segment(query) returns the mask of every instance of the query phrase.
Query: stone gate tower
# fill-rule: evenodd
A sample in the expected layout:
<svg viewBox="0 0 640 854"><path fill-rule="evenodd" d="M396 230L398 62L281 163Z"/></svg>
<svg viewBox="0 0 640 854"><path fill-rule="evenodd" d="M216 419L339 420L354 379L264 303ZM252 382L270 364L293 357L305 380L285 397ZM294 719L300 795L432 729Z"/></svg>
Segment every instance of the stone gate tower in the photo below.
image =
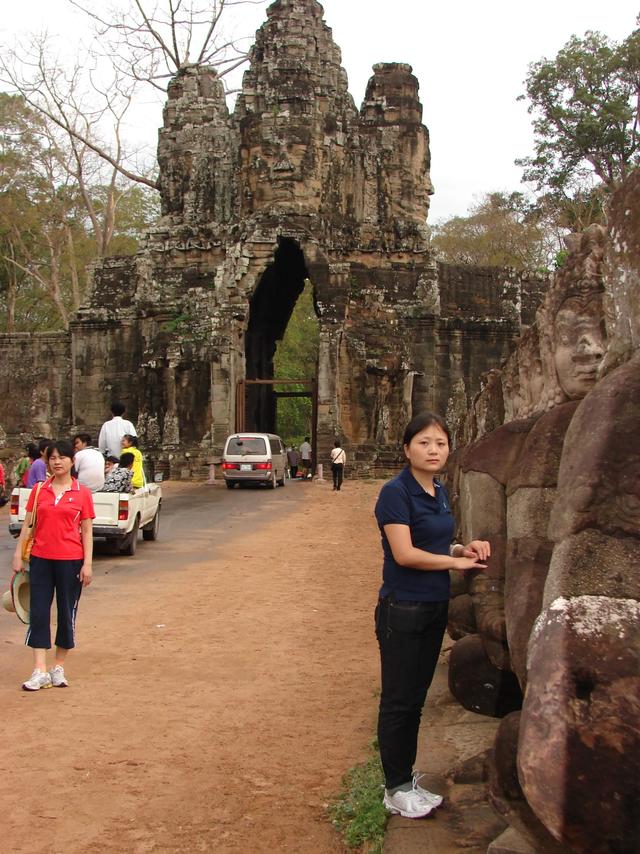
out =
<svg viewBox="0 0 640 854"><path fill-rule="evenodd" d="M135 257L107 259L95 268L91 295L71 326L69 345L73 387L67 423L93 430L103 421L112 398L124 399L157 466L182 476L219 451L226 435L236 427L236 390L241 380L273 378L273 355L307 279L312 283L320 337L319 361L308 369L317 382L317 439L319 459L326 458L335 436L341 437L361 471L384 470L395 463L405 422L413 412L429 406L444 413L453 394L466 398L478 388L481 375L505 358L523 323L530 323L544 282L519 279L512 271L447 267L435 262L429 248L426 222L431 192L429 141L412 67L402 63L376 64L360 111L353 102L338 51L317 0L275 0L257 34L234 113L229 115L221 82L210 67L187 67L170 83L158 148L163 216ZM274 429L274 399L268 385L246 399L247 426Z"/></svg>

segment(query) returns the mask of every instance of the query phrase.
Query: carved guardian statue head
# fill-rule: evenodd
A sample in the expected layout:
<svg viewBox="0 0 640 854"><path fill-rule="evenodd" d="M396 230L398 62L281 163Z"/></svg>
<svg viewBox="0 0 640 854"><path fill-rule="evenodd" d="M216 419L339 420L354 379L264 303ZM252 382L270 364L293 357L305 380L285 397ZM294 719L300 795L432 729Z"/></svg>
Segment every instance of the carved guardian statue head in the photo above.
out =
<svg viewBox="0 0 640 854"><path fill-rule="evenodd" d="M602 226L592 225L582 234L570 236L567 241L570 252L564 267L558 273L543 303L537 313L537 325L540 338L540 351L544 386L538 408L548 410L561 403L584 397L596 383L597 371L606 349L606 335L604 325L603 298L604 288L602 267L606 232Z"/></svg>

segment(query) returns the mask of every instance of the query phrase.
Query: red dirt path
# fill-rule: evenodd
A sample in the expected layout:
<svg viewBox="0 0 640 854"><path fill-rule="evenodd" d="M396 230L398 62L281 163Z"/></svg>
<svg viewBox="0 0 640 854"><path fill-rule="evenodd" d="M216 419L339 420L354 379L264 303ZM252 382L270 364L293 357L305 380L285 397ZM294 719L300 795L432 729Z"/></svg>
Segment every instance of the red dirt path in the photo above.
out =
<svg viewBox="0 0 640 854"><path fill-rule="evenodd" d="M80 604L77 650L70 655L67 669L71 687L28 694L18 688L30 670L29 651L20 647L24 633L14 616L5 614L0 619L16 621L0 651L0 710L4 731L0 753L2 832L1 850L8 852L240 852L339 852L344 849L323 811L346 769L364 758L375 727L378 668L372 613L380 572L379 544L372 513L379 483L348 483L339 495L325 485L300 485L301 501L296 510L253 535L219 544L213 559L187 565L177 545L164 540L143 546L173 555L172 567L136 575L133 557L130 572L106 574L104 561ZM201 554L207 555L214 536L202 531ZM197 594L187 589L197 575Z"/></svg>

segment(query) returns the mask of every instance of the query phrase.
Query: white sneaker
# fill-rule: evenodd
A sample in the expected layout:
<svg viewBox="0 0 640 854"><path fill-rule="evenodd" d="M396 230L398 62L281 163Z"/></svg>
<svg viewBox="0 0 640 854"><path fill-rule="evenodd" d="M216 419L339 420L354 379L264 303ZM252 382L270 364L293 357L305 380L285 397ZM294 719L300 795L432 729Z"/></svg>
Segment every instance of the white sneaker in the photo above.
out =
<svg viewBox="0 0 640 854"><path fill-rule="evenodd" d="M414 770L412 780L413 790L419 794L424 800L434 808L438 808L443 803L443 796L430 792L419 785L419 781L424 775Z"/></svg>
<svg viewBox="0 0 640 854"><path fill-rule="evenodd" d="M68 687L68 682L65 676L64 669L62 665L55 665L49 672L50 677L51 681L53 687Z"/></svg>
<svg viewBox="0 0 640 854"><path fill-rule="evenodd" d="M404 817L409 818L421 818L427 816L434 810L434 806L426 802L418 792L412 789L407 791L400 790L391 795L385 788L383 803L385 808L393 814L399 814Z"/></svg>
<svg viewBox="0 0 640 854"><path fill-rule="evenodd" d="M42 688L52 688L52 681L49 673L35 669L29 679L22 684L23 690L30 691L36 691Z"/></svg>

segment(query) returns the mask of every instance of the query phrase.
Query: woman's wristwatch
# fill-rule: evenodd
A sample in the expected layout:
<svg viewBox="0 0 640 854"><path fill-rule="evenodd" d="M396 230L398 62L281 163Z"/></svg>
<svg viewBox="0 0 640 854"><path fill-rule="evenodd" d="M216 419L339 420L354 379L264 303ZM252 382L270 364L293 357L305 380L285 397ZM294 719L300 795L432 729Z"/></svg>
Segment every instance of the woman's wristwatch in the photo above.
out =
<svg viewBox="0 0 640 854"><path fill-rule="evenodd" d="M449 556L451 557L455 557L455 556L454 552L458 545L461 545L457 543L452 543L449 548Z"/></svg>

